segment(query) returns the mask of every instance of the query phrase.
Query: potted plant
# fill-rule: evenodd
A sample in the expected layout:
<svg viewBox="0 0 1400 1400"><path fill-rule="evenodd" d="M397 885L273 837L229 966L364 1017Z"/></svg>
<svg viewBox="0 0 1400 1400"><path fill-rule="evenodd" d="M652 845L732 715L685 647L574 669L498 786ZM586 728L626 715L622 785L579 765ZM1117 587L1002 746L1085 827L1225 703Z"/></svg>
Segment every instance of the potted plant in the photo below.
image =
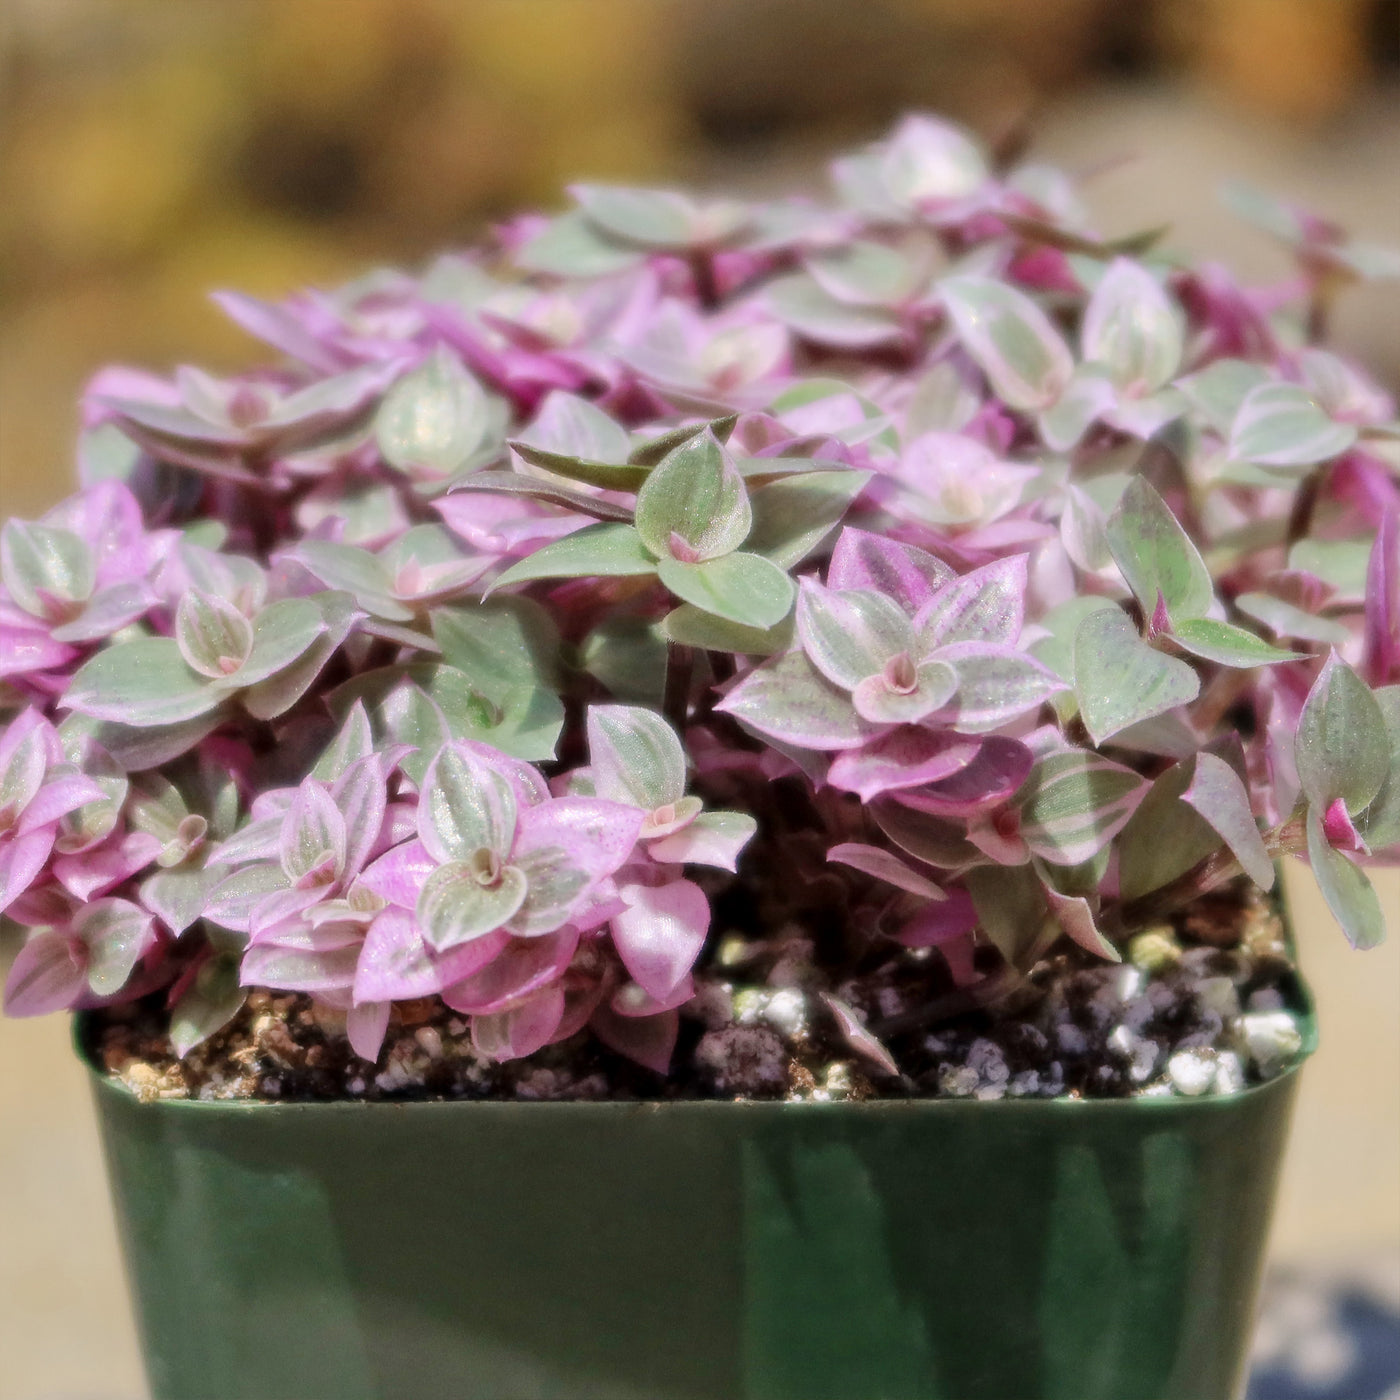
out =
<svg viewBox="0 0 1400 1400"><path fill-rule="evenodd" d="M1158 250L1155 233L1108 243L1091 231L1066 178L1036 165L996 171L965 133L912 116L885 141L835 163L835 202L744 202L581 185L563 215L515 220L474 251L273 305L226 293L220 305L280 357L236 379L106 369L85 395L78 496L0 537L6 724L0 746L0 879L6 916L28 930L4 991L10 1014L79 1010L155 1394L857 1400L1202 1399L1236 1394L1288 1107L1313 1024L1272 888L1281 856L1304 855L1353 945L1381 939L1381 909L1363 868L1400 845L1400 570L1393 405L1361 371L1318 345L1335 288L1391 264L1321 221L1243 191L1236 200L1299 253L1297 282L1258 291Z"/></svg>

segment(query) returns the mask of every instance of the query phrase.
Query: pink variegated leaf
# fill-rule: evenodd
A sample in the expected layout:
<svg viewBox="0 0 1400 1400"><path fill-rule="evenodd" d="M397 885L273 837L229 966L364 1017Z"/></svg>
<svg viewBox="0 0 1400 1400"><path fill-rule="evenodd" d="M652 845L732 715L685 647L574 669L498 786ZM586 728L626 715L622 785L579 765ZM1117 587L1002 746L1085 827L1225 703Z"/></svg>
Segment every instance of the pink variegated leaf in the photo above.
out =
<svg viewBox="0 0 1400 1400"><path fill-rule="evenodd" d="M23 836L16 837L0 846L0 911L6 910L30 888L42 872L54 845L55 829L51 826L45 826Z"/></svg>
<svg viewBox="0 0 1400 1400"><path fill-rule="evenodd" d="M1052 696L1070 689L1060 677L1030 656L1006 646L968 640L941 648L937 656L956 672L957 690L948 707L948 723L963 733L980 733L999 727L1039 707Z"/></svg>
<svg viewBox="0 0 1400 1400"><path fill-rule="evenodd" d="M941 902L931 902L923 907L901 928L896 936L897 940L906 946L915 948L946 945L971 933L978 925L978 915L970 895L964 889L956 888L946 891L946 896Z"/></svg>
<svg viewBox="0 0 1400 1400"><path fill-rule="evenodd" d="M644 1017L653 1016L682 1007L695 996L694 979L687 973L665 997L656 998L635 982L625 983L614 992L608 1003L612 1012L621 1017Z"/></svg>
<svg viewBox="0 0 1400 1400"><path fill-rule="evenodd" d="M859 718L848 695L820 674L801 650L794 650L754 668L714 707L731 716L759 734L795 747L825 751L857 748L879 733L879 727Z"/></svg>
<svg viewBox="0 0 1400 1400"><path fill-rule="evenodd" d="M156 941L153 918L149 912L126 900L107 898L88 903L79 910L71 926L72 933L81 939L88 949L87 978L89 988L94 995L104 997L114 995L126 985L139 960Z"/></svg>
<svg viewBox="0 0 1400 1400"><path fill-rule="evenodd" d="M1027 555L1018 555L980 567L943 585L923 607L913 621L921 657L952 643L970 641L1012 645L1018 640L1023 623L1028 577Z"/></svg>
<svg viewBox="0 0 1400 1400"><path fill-rule="evenodd" d="M391 1004L387 1001L356 1002L346 1013L346 1035L353 1051L362 1059L376 1064L379 1059L390 1018Z"/></svg>
<svg viewBox="0 0 1400 1400"><path fill-rule="evenodd" d="M1273 887L1275 871L1252 812L1248 791L1236 770L1219 755L1203 751L1196 755L1194 774L1181 799L1203 817L1225 842L1246 872L1263 889L1267 890Z"/></svg>
<svg viewBox="0 0 1400 1400"><path fill-rule="evenodd" d="M523 1058L534 1053L555 1039L565 1011L565 994L559 986L548 986L518 1005L497 1013L478 1014L472 1017L472 1043L478 1053L488 1059L499 1061Z"/></svg>
<svg viewBox="0 0 1400 1400"><path fill-rule="evenodd" d="M426 942L408 910L390 907L377 915L365 936L356 967L353 989L356 1002L409 1000L436 994L448 985L468 978L492 961L509 942L509 936L502 930L437 955Z"/></svg>
<svg viewBox="0 0 1400 1400"><path fill-rule="evenodd" d="M364 866L379 839L387 808L387 796L384 767L378 755L371 755L350 764L331 786L331 798L343 817L346 839L343 871L348 876L358 873Z"/></svg>
<svg viewBox="0 0 1400 1400"><path fill-rule="evenodd" d="M283 821L279 838L279 859L286 877L295 884L307 881L323 885L341 874L345 868L346 842L345 821L326 785L315 779L307 779L300 787Z"/></svg>
<svg viewBox="0 0 1400 1400"><path fill-rule="evenodd" d="M1032 752L1023 743L1000 735L988 735L982 739L975 758L965 767L948 777L911 790L899 791L896 800L913 808L939 816L964 818L1007 801L1017 792L1030 772L1033 762Z"/></svg>
<svg viewBox="0 0 1400 1400"><path fill-rule="evenodd" d="M1400 680L1400 509L1393 504L1382 515L1368 561L1365 604L1363 673L1372 687L1379 687Z"/></svg>
<svg viewBox="0 0 1400 1400"><path fill-rule="evenodd" d="M899 1076L899 1068L887 1048L869 1031L853 1009L843 1001L828 993L822 992L822 999L832 1013L847 1044L864 1060L888 1076Z"/></svg>
<svg viewBox="0 0 1400 1400"><path fill-rule="evenodd" d="M613 944L634 980L652 996L664 1000L690 972L703 947L710 921L709 903L703 891L690 880L679 879L660 886L622 885L619 894L626 908L611 921Z"/></svg>
<svg viewBox="0 0 1400 1400"><path fill-rule="evenodd" d="M1056 864L1077 865L1096 855L1128 821L1151 784L1131 770L1088 751L1069 749L1050 753L1038 760L1021 792L1022 836L1033 852Z"/></svg>
<svg viewBox="0 0 1400 1400"><path fill-rule="evenodd" d="M431 762L424 776L418 812L418 838L438 862L469 859L476 851L487 850L505 858L516 830L517 802L512 785L496 766L461 742L445 745Z"/></svg>
<svg viewBox="0 0 1400 1400"><path fill-rule="evenodd" d="M379 857L360 874L358 882L389 903L404 909L414 909L423 885L438 863L419 840L414 839L395 846Z"/></svg>
<svg viewBox="0 0 1400 1400"><path fill-rule="evenodd" d="M142 832L131 832L76 855L58 857L53 864L53 874L77 900L86 901L103 895L154 861L161 848L159 840L150 834Z"/></svg>
<svg viewBox="0 0 1400 1400"><path fill-rule="evenodd" d="M830 589L871 591L892 599L909 617L915 615L939 588L953 577L953 571L939 559L923 550L853 527L846 527L837 540L827 572L827 585Z"/></svg>
<svg viewBox="0 0 1400 1400"><path fill-rule="evenodd" d="M653 859L662 862L681 864L703 864L735 872L740 852L757 830L757 819L745 813L725 811L699 813L692 822L673 834L650 842L647 850Z"/></svg>
<svg viewBox="0 0 1400 1400"><path fill-rule="evenodd" d="M892 657L910 652L913 640L909 622L896 603L881 594L869 591L846 592L825 587L810 579L802 579L796 609L797 635L808 658L827 679L846 690L853 690L864 678L877 675Z"/></svg>
<svg viewBox="0 0 1400 1400"><path fill-rule="evenodd" d="M1046 883L1044 893L1052 912L1066 935L1085 950L1110 962L1121 962L1122 953L1099 931L1090 902L1083 897L1062 895Z"/></svg>
<svg viewBox="0 0 1400 1400"><path fill-rule="evenodd" d="M958 677L952 666L940 658L913 665L905 652L886 664L879 674L868 676L857 684L852 691L852 705L862 719L875 724L914 724L944 707L953 697L958 687Z"/></svg>
<svg viewBox="0 0 1400 1400"><path fill-rule="evenodd" d="M242 985L270 987L281 990L317 993L349 987L353 984L359 948L353 944L329 952L313 953L289 949L273 944L254 944L247 949L242 960L240 978Z"/></svg>
<svg viewBox="0 0 1400 1400"><path fill-rule="evenodd" d="M620 1016L607 1005L600 1005L593 1012L589 1025L598 1038L612 1050L661 1075L669 1073L679 1029L679 1015L674 1009L652 1016Z"/></svg>
<svg viewBox="0 0 1400 1400"><path fill-rule="evenodd" d="M86 774L72 771L50 770L42 786L23 809L17 826L18 834L23 835L54 822L90 802L102 801L106 795L101 787Z"/></svg>
<svg viewBox="0 0 1400 1400"><path fill-rule="evenodd" d="M568 967L578 945L578 932L571 928L564 928L551 935L530 939L512 938L495 958L479 970L448 985L442 992L443 1000L453 1009L471 1015L493 1013L527 997L560 978Z"/></svg>
<svg viewBox="0 0 1400 1400"><path fill-rule="evenodd" d="M905 726L890 732L860 749L840 754L832 764L828 777L833 786L856 793L867 801L883 792L918 787L950 777L973 762L980 748L980 740L942 731Z"/></svg>
<svg viewBox="0 0 1400 1400"><path fill-rule="evenodd" d="M44 929L30 937L16 954L5 983L3 1005L5 1014L17 1017L35 1016L68 1009L75 1005L87 989L87 950L83 940L64 930Z"/></svg>
<svg viewBox="0 0 1400 1400"><path fill-rule="evenodd" d="M893 853L885 849L860 843L842 843L828 849L827 859L850 867L932 901L943 902L947 897L941 888Z"/></svg>

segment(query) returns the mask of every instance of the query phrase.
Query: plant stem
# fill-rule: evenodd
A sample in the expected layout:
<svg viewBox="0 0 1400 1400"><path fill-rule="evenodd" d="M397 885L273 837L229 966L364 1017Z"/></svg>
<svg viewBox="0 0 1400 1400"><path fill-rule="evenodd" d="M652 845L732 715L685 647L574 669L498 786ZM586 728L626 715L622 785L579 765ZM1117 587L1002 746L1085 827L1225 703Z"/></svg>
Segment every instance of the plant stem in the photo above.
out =
<svg viewBox="0 0 1400 1400"><path fill-rule="evenodd" d="M691 647L677 644L669 644L663 695L663 714L682 737L687 724L689 695L694 664L694 654Z"/></svg>

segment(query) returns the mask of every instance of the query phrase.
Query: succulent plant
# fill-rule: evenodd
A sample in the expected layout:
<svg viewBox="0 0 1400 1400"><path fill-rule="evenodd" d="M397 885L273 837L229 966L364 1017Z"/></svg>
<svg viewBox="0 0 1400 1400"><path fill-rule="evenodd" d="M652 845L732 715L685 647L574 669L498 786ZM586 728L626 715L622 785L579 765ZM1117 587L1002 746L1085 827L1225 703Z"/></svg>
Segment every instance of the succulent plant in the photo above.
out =
<svg viewBox="0 0 1400 1400"><path fill-rule="evenodd" d="M1313 216L1238 189L1233 202L1298 254L1297 282L1257 289L1163 251L1156 232L1107 241L1092 230L1068 179L1039 165L996 171L971 136L925 116L834 165L835 202L744 202L581 185L564 214L517 219L468 252L273 305L224 294L222 307L282 358L235 379L104 370L84 401L80 493L36 523L9 522L0 538L0 900L28 934L4 991L12 1015L165 996L180 1054L231 1019L248 987L299 991L344 1014L354 1051L374 1061L396 1004L434 997L468 1019L482 1056L516 1058L583 1031L665 1073L694 979L730 932L774 940L811 918L835 1023L863 1056L894 1063L834 989L853 970L926 948L971 1002L1002 996L1063 938L1106 960L1173 909L1241 877L1268 888L1281 855L1303 855L1353 945L1379 942L1383 917L1365 867L1400 857L1400 427L1387 394L1319 341L1339 286L1398 266Z"/></svg>

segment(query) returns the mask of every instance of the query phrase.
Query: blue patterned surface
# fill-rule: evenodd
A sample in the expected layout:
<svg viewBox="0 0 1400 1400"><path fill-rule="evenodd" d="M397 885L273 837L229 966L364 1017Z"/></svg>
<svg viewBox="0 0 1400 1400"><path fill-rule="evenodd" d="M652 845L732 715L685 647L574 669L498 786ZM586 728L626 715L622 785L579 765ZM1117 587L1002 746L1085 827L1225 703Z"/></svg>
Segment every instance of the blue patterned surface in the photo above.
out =
<svg viewBox="0 0 1400 1400"><path fill-rule="evenodd" d="M1373 1262L1364 1267L1316 1273L1280 1272L1270 1279L1264 1294L1247 1400L1400 1400L1400 1261Z"/></svg>

